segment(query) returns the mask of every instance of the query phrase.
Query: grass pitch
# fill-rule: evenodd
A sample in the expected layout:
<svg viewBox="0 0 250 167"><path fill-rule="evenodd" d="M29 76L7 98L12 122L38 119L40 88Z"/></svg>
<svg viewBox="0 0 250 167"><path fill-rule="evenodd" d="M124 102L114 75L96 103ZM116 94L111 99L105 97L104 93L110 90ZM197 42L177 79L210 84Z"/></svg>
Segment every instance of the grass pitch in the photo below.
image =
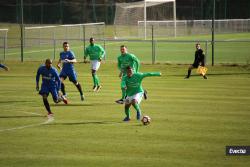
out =
<svg viewBox="0 0 250 167"><path fill-rule="evenodd" d="M69 101L68 105L60 104L54 105L50 96L49 102L55 115L55 121L50 124L43 124L46 120L46 112L41 99L35 89L35 76L37 67L44 62L5 62L10 68L10 72L0 71L0 86L1 90L0 99L0 166L12 166L19 167L23 166L42 167L52 166L56 167L69 166L108 167L115 166L154 167L173 166L200 166L204 167L219 166L250 166L250 156L225 156L225 147L229 145L249 145L250 141L250 104L250 66L222 66L208 67L208 80L204 80L193 71L193 76L187 80L183 79L187 71L187 66L167 65L142 65L141 72L162 71L162 77L147 78L142 82L149 94L149 99L141 102L142 113L150 116L152 120L151 125L145 126L135 120L135 112L132 108L132 120L128 123L121 122L124 117L123 106L113 103L121 96L119 79L116 64L108 63L102 65L98 73L104 88L98 93L91 92L92 84L89 64L76 63L76 69L87 100L81 103L79 94L74 86L67 79L65 83Z"/></svg>

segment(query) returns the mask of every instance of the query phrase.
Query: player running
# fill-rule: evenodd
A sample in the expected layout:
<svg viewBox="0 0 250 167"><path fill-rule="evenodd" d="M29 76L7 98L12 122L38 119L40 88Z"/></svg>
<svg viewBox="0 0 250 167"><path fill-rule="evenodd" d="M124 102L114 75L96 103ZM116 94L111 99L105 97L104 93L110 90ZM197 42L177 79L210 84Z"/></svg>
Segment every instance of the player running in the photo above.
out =
<svg viewBox="0 0 250 167"><path fill-rule="evenodd" d="M69 79L77 88L80 93L81 100L83 101L84 99L84 97L82 89L80 84L77 80L77 76L76 72L74 68L74 63L76 63L77 62L75 57L74 52L69 49L69 44L68 42L64 42L63 45L63 49L64 51L60 53L60 58L58 62L57 66L61 71L60 75L59 75L61 82L61 90L63 94L63 96L66 96L64 80L68 77L69 77Z"/></svg>
<svg viewBox="0 0 250 167"><path fill-rule="evenodd" d="M126 69L129 65L132 68L133 72L137 72L139 71L140 63L139 59L133 54L127 52L127 47L125 45L121 45L120 48L121 55L118 58L118 68L120 71L119 78L121 79L127 75L126 73ZM125 89L121 86L122 94L122 98L118 100L114 101L119 104L123 104L124 102L125 96L126 98L126 93ZM143 92L145 92L144 97L146 100L147 98L146 91Z"/></svg>
<svg viewBox="0 0 250 167"><path fill-rule="evenodd" d="M126 96L125 103L125 114L126 116L123 121L130 121L130 109L131 105L134 107L137 113L136 115L136 119L139 120L141 119L141 110L139 105L143 97L144 91L142 87L142 81L145 77L154 76L161 76L161 73L159 72L141 73L135 73L132 67L128 66L126 69L127 76L123 77L122 82L122 88L126 90L127 98Z"/></svg>
<svg viewBox="0 0 250 167"><path fill-rule="evenodd" d="M51 111L50 106L48 100L48 96L50 92L51 94L54 102L57 103L61 102L62 100L66 105L67 103L67 99L60 95L59 96L60 85L61 87L61 82L57 71L56 68L52 67L52 62L50 59L46 59L45 64L45 65L40 66L37 71L36 78L36 89L43 98L43 102L46 109L48 113L48 122L50 122L54 120L53 114ZM39 85L40 75L42 75L42 80L41 89L39 92Z"/></svg>
<svg viewBox="0 0 250 167"><path fill-rule="evenodd" d="M93 87L93 91L97 91L98 92L101 88L99 77L98 78L97 74L96 74L101 64L102 58L104 57L105 53L104 49L99 45L95 44L95 39L91 37L89 41L90 43L90 45L85 49L84 54L84 63L87 63L86 58L89 56L91 62L92 76L94 85Z"/></svg>
<svg viewBox="0 0 250 167"><path fill-rule="evenodd" d="M9 68L5 65L0 63L0 68L2 68L6 71L9 71Z"/></svg>
<svg viewBox="0 0 250 167"><path fill-rule="evenodd" d="M200 44L198 42L196 45L195 58L193 64L190 65L188 69L188 73L186 77L184 78L187 79L190 77L192 69L198 68L198 66L205 67L205 56L202 49L201 48ZM206 77L205 72L201 72L201 76L202 75L204 79L207 79L207 75Z"/></svg>

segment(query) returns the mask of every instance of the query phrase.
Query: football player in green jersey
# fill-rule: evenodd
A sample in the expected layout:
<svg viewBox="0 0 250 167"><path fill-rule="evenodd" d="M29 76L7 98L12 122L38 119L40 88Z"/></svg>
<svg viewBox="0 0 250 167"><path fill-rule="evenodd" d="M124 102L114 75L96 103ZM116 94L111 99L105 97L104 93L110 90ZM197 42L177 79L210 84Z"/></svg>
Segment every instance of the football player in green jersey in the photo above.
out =
<svg viewBox="0 0 250 167"><path fill-rule="evenodd" d="M127 47L125 45L121 45L120 48L121 55L119 56L117 60L118 60L118 68L120 71L119 78L121 79L127 75L126 73L126 69L129 65L131 67L134 72L138 72L140 66L140 62L138 58L133 54L127 52ZM125 96L126 98L126 93L125 89L121 86L122 94L122 98L118 100L116 100L116 103L121 104L125 103L124 102Z"/></svg>
<svg viewBox="0 0 250 167"><path fill-rule="evenodd" d="M130 121L130 109L131 105L134 107L137 113L136 115L136 119L139 120L141 119L141 110L139 105L143 97L144 91L142 87L142 81L145 77L154 76L161 76L161 73L159 72L140 73L138 73L134 72L133 68L129 66L126 69L127 76L123 77L122 82L122 86L126 91L127 96L125 100L125 114L126 116L123 121Z"/></svg>
<svg viewBox="0 0 250 167"><path fill-rule="evenodd" d="M90 43L90 45L85 49L84 54L84 63L86 63L86 59L89 55L90 58L92 74L93 81L94 85L93 87L93 91L99 91L101 87L99 78L98 78L97 74L96 74L100 66L102 60L105 54L105 52L102 46L95 44L95 39L91 37L89 41Z"/></svg>

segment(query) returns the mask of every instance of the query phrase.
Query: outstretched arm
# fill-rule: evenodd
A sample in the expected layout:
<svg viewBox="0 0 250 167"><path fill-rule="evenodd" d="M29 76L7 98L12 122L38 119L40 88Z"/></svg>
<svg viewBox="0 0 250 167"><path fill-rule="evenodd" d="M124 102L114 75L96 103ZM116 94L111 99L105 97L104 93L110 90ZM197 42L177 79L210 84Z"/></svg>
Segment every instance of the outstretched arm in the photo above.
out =
<svg viewBox="0 0 250 167"><path fill-rule="evenodd" d="M153 76L161 76L161 72L149 72L147 73L143 73L142 76L143 78Z"/></svg>
<svg viewBox="0 0 250 167"><path fill-rule="evenodd" d="M72 63L76 63L77 61L75 58L71 60L69 59L65 59L65 62Z"/></svg>

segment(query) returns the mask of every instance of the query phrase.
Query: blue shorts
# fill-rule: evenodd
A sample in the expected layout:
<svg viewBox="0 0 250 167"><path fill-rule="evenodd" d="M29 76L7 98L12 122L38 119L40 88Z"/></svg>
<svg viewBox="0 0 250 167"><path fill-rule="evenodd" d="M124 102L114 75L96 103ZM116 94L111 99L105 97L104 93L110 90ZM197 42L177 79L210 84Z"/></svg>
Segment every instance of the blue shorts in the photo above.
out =
<svg viewBox="0 0 250 167"><path fill-rule="evenodd" d="M61 78L67 79L65 78L69 77L69 80L74 83L77 83L77 76L75 71L69 71L71 72L67 71L67 72L62 70L59 76Z"/></svg>
<svg viewBox="0 0 250 167"><path fill-rule="evenodd" d="M58 91L58 87L56 86L51 86L44 84L42 84L41 89L39 92L40 95L42 95L46 94L48 96L50 92L52 96L54 101L58 101L59 96Z"/></svg>

